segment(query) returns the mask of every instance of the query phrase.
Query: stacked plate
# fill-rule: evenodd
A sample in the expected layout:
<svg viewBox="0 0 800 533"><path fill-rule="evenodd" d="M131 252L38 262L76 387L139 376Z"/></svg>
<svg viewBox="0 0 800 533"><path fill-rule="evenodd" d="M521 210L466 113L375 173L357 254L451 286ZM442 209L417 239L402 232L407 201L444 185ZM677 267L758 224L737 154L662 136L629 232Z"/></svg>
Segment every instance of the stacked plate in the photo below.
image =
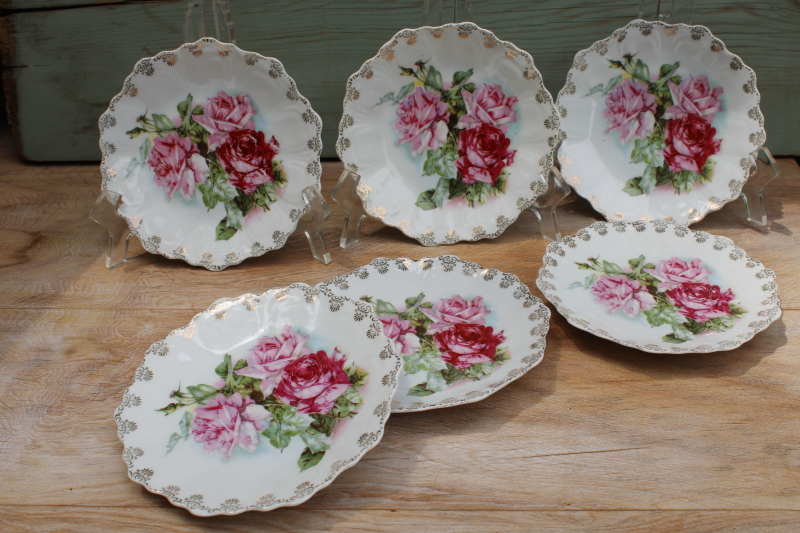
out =
<svg viewBox="0 0 800 533"><path fill-rule="evenodd" d="M303 284L218 301L165 339L151 346L115 414L130 479L198 515L231 514L301 504L380 442L390 412L419 411L478 401L523 375L542 360L550 312L516 276L447 256L416 260L383 258L313 288Z"/></svg>

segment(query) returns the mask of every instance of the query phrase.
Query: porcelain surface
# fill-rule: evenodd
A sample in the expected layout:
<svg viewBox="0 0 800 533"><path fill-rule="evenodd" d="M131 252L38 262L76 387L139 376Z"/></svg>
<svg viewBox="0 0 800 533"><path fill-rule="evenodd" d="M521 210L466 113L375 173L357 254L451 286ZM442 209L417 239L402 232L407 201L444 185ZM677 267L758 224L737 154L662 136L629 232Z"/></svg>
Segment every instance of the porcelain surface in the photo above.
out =
<svg viewBox="0 0 800 533"><path fill-rule="evenodd" d="M735 349L782 316L774 273L727 238L689 229L675 222L660 221L598 222L548 247L536 284L544 295L571 324L600 337L644 351L658 353L700 353Z"/></svg>
<svg viewBox="0 0 800 533"><path fill-rule="evenodd" d="M140 60L99 121L100 135L102 188L122 194L123 202L118 211L148 251L217 271L283 246L307 208L301 193L306 187L320 184L321 121L278 60L242 50L235 46L207 38Z"/></svg>
<svg viewBox="0 0 800 533"><path fill-rule="evenodd" d="M689 225L737 198L755 163L752 154L764 144L766 137L754 72L703 26L674 25L636 20L578 54L557 99L565 138L559 150L559 158L566 181L610 221L622 221L666 219Z"/></svg>
<svg viewBox="0 0 800 533"><path fill-rule="evenodd" d="M558 138L558 119L551 95L547 92L529 54L470 23L402 30L348 80L336 150L348 169L361 175L358 191L368 214L429 246L496 237L547 188L538 174L550 166L552 150Z"/></svg>
<svg viewBox="0 0 800 533"><path fill-rule="evenodd" d="M420 411L474 402L486 398L537 365L544 357L545 339L549 326L550 311L516 276L463 261L453 255L436 258L428 257L419 260L379 258L347 275L337 277L319 287L371 304L383 325L383 331L394 343L404 362L397 391L392 402L392 412Z"/></svg>
<svg viewBox="0 0 800 533"><path fill-rule="evenodd" d="M382 326L369 305L301 284L220 301L193 318L191 322L150 347L115 415L130 479L199 516L240 513L249 510L266 511L283 506L300 504L331 482L341 471L352 466L381 439L401 366L400 358L381 330Z"/></svg>

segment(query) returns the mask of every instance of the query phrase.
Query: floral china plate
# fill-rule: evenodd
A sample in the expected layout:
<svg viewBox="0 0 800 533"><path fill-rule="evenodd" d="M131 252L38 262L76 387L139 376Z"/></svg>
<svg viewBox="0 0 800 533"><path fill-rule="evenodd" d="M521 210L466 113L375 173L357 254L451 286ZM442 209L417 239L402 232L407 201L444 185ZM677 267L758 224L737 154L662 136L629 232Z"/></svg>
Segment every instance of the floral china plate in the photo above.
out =
<svg viewBox="0 0 800 533"><path fill-rule="evenodd" d="M609 220L623 221L664 219L686 224L697 222L710 212L737 198L755 162L750 155L765 143L764 121L760 109L755 73L703 26L672 25L637 20L577 54L558 98L562 130L565 137L559 151L563 172L571 186Z"/></svg>
<svg viewBox="0 0 800 533"><path fill-rule="evenodd" d="M437 258L427 257L420 260L379 258L347 275L340 276L320 285L320 288L371 304L383 326L383 332L393 343L404 361L398 388L391 405L392 412L420 411L474 402L485 398L519 377L539 363L544 356L545 338L549 325L550 311L516 276L466 262L454 256L444 256Z"/></svg>
<svg viewBox="0 0 800 533"><path fill-rule="evenodd" d="M369 305L302 284L295 285L220 301L149 348L115 415L130 479L196 515L236 514L250 510L266 511L283 506L300 504L331 482L343 470L352 466L381 439L402 363Z"/></svg>
<svg viewBox="0 0 800 533"><path fill-rule="evenodd" d="M647 352L662 353L701 353L728 350L738 347L781 316L775 273L750 257L727 238L689 229L673 222L659 221L597 222L571 236L549 245L536 283L544 295L571 324L600 337Z"/></svg>
<svg viewBox="0 0 800 533"><path fill-rule="evenodd" d="M148 251L217 271L282 246L307 208L301 193L304 188L320 183L321 120L298 90L279 61L207 38L140 60L99 121L101 153L102 189L121 194L123 202L117 210Z"/></svg>
<svg viewBox="0 0 800 533"><path fill-rule="evenodd" d="M471 23L401 30L348 80L336 149L346 168L361 175L358 191L368 214L429 246L496 237L546 189L539 177L540 171L550 166L552 149L557 140L558 118L553 102L529 54Z"/></svg>

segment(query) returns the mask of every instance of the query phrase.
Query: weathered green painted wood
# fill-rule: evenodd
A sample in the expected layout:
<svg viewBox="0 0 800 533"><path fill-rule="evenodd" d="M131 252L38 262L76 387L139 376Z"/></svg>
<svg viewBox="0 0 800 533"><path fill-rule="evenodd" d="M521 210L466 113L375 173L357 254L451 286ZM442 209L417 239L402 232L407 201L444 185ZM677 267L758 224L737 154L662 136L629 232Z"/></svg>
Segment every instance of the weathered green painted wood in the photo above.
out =
<svg viewBox="0 0 800 533"><path fill-rule="evenodd" d="M0 56L6 68L3 77L12 122L21 155L30 160L99 160L96 121L138 59L181 44L184 0L166 0L15 13L0 18ZM419 26L421 2L409 0L368 1L304 0L231 0L231 6L240 47L279 58L300 89L324 119L323 156L332 156L346 79L400 28ZM740 1L696 0L693 22L706 25L757 72L769 146L774 153L800 155L800 108L797 104L800 70L800 3L796 0L773 0L755 3ZM614 3L600 1L552 0L529 2L519 0L475 1L475 22L530 52L548 88L554 95L561 88L575 53L634 18L638 7L636 0ZM27 2L8 0L4 4L14 9ZM63 6L66 0L59 0L52 5Z"/></svg>
<svg viewBox="0 0 800 533"><path fill-rule="evenodd" d="M0 0L0 9L12 11L24 11L38 9L51 9L68 8L101 4L141 3L143 0L4 0ZM144 0L145 1L159 1L157 0Z"/></svg>

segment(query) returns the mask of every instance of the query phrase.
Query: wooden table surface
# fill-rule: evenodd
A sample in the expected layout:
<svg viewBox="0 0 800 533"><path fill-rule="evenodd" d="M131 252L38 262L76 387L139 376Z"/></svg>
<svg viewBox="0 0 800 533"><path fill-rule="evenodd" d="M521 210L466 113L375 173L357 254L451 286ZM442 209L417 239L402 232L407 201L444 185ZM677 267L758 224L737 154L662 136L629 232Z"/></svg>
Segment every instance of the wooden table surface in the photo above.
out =
<svg viewBox="0 0 800 533"><path fill-rule="evenodd" d="M688 355L654 355L626 348L574 328L554 312L542 364L486 400L471 405L390 417L382 443L302 506L228 517L197 518L129 480L112 416L146 349L216 299L300 281L313 284L347 272L375 258L453 254L485 266L515 273L540 297L534 283L547 242L534 232L534 216L527 212L498 239L428 249L375 221L366 222L361 243L347 251L336 246L343 212L334 204L325 231L334 261L326 267L311 258L303 234L294 234L284 248L218 273L134 249L132 260L110 271L104 267L105 233L86 216L100 188L98 165L29 165L16 159L6 135L0 138L0 501L0 531L448 531L471 532L508 531L741 531L800 531L800 286L797 273L800 255L800 169L793 159L782 160L783 173L768 189L769 231L743 223L743 204L738 200L693 227L726 236L776 271L784 316L743 346L730 352ZM561 212L564 229L570 234L600 218L583 199L572 198ZM341 169L340 163L325 163L323 183L326 198Z"/></svg>

